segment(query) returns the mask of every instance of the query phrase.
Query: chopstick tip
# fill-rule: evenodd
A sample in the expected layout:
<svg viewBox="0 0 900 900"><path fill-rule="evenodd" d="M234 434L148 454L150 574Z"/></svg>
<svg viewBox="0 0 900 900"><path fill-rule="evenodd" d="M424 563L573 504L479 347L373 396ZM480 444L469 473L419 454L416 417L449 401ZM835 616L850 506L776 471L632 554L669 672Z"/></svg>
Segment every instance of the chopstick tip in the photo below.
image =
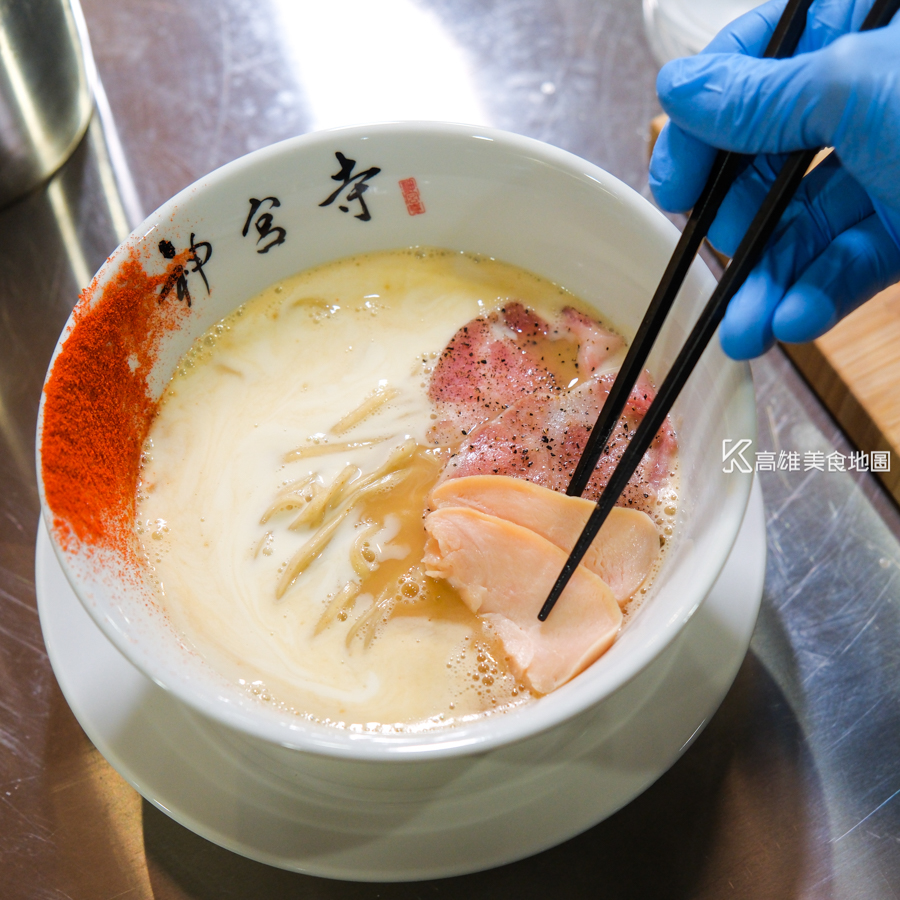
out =
<svg viewBox="0 0 900 900"><path fill-rule="evenodd" d="M537 616L539 622L545 622L568 582L570 577L569 567L568 562L561 572Z"/></svg>

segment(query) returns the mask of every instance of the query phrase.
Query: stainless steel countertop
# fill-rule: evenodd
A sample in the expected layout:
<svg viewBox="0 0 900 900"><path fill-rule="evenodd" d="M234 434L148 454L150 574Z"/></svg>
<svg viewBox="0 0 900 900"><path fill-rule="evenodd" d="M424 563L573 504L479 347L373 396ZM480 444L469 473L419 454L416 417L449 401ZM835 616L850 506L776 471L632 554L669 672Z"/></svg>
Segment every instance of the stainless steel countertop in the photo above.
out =
<svg viewBox="0 0 900 900"><path fill-rule="evenodd" d="M51 184L0 213L0 870L3 898L499 897L888 898L900 895L900 517L870 474L802 471L760 472L767 509L768 563L763 608L749 654L719 712L678 763L642 796L610 819L556 849L492 871L450 880L400 885L360 885L291 874L243 859L191 834L137 795L94 750L62 699L44 650L35 607L33 559L38 513L33 457L36 408L47 361L79 290L136 219L200 176L249 150L319 127L362 119L408 117L474 120L543 139L592 160L646 195L647 122L659 111L653 90L656 68L642 35L639 0L350 0L337 4L280 0L193 0L84 0L84 8L111 114L96 118L85 141ZM778 350L754 364L762 450L850 452L846 441Z"/></svg>

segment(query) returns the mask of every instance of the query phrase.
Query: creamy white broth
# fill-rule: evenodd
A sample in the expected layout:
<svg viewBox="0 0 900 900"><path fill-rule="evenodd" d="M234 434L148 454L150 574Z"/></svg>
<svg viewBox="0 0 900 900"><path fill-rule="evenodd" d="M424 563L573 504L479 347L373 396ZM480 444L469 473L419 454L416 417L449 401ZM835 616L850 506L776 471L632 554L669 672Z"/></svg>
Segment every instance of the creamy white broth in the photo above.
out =
<svg viewBox="0 0 900 900"><path fill-rule="evenodd" d="M559 287L519 269L491 260L446 251L406 250L350 258L304 272L268 288L202 336L181 363L166 392L148 438L137 505L137 532L167 613L182 636L219 671L265 701L322 721L351 728L385 730L433 727L505 710L533 698L509 673L501 647L448 585L416 577L424 536L421 523L426 495L445 458L428 448L426 433L433 420L426 386L432 364L460 325L515 298L550 320L566 305L585 306ZM351 464L357 479L382 468L399 445L417 443L413 476L390 493L371 496L347 514L322 553L277 597L287 564L318 530L314 526L288 527L303 505L264 517L278 497L312 476L321 488L330 484ZM332 432L338 423L379 391L390 391L388 402L339 435ZM400 602L365 618L389 582L398 586ZM358 594L336 610L344 586L362 582ZM371 575L353 569L363 557L380 564ZM285 461L297 449L315 454ZM342 508L339 502L323 521Z"/></svg>

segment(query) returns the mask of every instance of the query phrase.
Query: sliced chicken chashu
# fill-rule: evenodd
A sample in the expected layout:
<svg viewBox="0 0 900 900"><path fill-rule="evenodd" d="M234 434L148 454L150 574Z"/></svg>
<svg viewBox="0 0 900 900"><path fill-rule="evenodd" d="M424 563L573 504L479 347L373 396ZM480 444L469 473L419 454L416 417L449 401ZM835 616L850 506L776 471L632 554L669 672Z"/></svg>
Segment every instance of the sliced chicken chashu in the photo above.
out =
<svg viewBox="0 0 900 900"><path fill-rule="evenodd" d="M529 529L569 554L595 506L592 502L563 494L523 480L506 476L478 475L448 480L438 486L431 495L433 508L464 507L474 509ZM581 563L605 582L621 606L636 593L652 571L660 553L659 536L653 521L641 511L616 507L612 511Z"/></svg>
<svg viewBox="0 0 900 900"><path fill-rule="evenodd" d="M537 615L566 559L566 552L528 528L470 508L457 506L438 509L426 516L425 526L430 538L426 547L425 562L428 576L447 579L468 606L494 629L510 658L514 673L538 693L548 693L590 666L614 641L622 621L622 613L612 592L601 578L579 565L547 622L538 622Z"/></svg>

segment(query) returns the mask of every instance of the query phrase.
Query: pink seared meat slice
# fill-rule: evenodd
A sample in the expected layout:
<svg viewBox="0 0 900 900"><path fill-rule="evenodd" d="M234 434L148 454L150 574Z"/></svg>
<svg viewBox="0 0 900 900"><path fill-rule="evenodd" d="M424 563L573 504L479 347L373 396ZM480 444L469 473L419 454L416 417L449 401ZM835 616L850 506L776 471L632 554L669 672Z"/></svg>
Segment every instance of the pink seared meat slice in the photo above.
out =
<svg viewBox="0 0 900 900"><path fill-rule="evenodd" d="M624 345L622 339L588 316L571 307L564 308L553 325L520 304L511 302L500 310L471 321L454 335L435 367L428 390L437 421L428 433L430 441L455 449L441 480L474 475L506 475L522 479L564 493L616 375L608 367L611 359ZM667 419L618 502L622 506L649 512L655 507L658 487L672 472L676 447L674 433ZM637 384L583 496L596 501L655 394L646 372ZM569 390L560 385L543 360L552 358L567 343L571 360L576 359L580 382Z"/></svg>
<svg viewBox="0 0 900 900"><path fill-rule="evenodd" d="M538 693L546 694L574 677L597 659L614 642L622 621L622 613L611 590L596 574L579 565L552 615L542 624L536 617L565 561L567 553L529 529L470 508L445 507L428 514L424 523L429 536L425 554L426 572L431 577L446 578L470 608L490 625L503 643L514 673Z"/></svg>
<svg viewBox="0 0 900 900"><path fill-rule="evenodd" d="M579 368L585 376L594 374L614 354L624 346L623 338L607 329L593 319L571 307L566 307L562 313L559 331L563 332L579 343L578 360Z"/></svg>
<svg viewBox="0 0 900 900"><path fill-rule="evenodd" d="M520 479L490 475L477 475L445 481L434 490L431 497L431 508L467 507L529 529L566 552L570 552L595 506L592 502L562 494ZM583 565L598 576L609 586L620 605L624 605L644 584L657 562L660 553L659 536L655 524L645 513L631 509L615 508L611 513L583 559Z"/></svg>
<svg viewBox="0 0 900 900"><path fill-rule="evenodd" d="M528 345L548 333L548 323L518 303L510 303L501 310L471 321L458 330L442 353L432 373L428 393L438 420L429 432L429 439L436 444L456 444L478 425L493 418L523 397L538 392L545 396L559 390L551 373Z"/></svg>
<svg viewBox="0 0 900 900"><path fill-rule="evenodd" d="M534 312L518 302L509 302L497 313L493 313L487 318L492 319L499 318L514 336L514 340L521 346L527 346L540 339L549 335L553 330L548 322Z"/></svg>
<svg viewBox="0 0 900 900"><path fill-rule="evenodd" d="M494 418L480 425L467 435L444 469L442 480L477 475L503 475L521 479L564 493L614 379L614 372L599 377L595 376L569 390L548 396L539 392L523 398ZM619 500L621 506L650 512L655 505L657 489L672 469L676 443L668 420L656 437ZM598 498L653 397L653 391L647 379L641 379L634 389L624 412L582 496L590 501Z"/></svg>

